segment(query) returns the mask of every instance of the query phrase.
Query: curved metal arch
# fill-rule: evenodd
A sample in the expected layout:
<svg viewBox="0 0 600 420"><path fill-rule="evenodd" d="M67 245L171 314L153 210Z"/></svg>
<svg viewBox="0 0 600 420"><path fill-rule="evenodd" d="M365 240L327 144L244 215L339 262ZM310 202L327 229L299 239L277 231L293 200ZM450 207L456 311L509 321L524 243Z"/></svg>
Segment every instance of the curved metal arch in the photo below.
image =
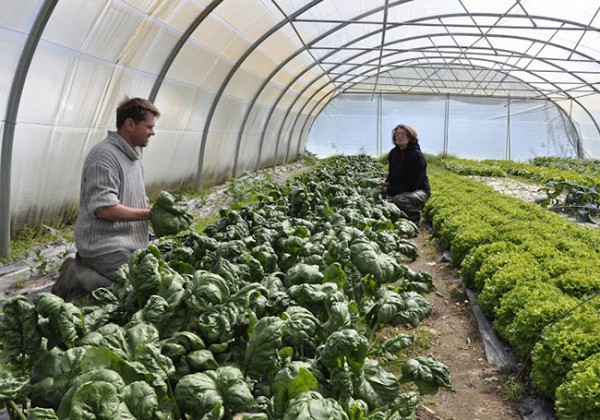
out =
<svg viewBox="0 0 600 420"><path fill-rule="evenodd" d="M506 51L516 57L525 57L529 59L540 61L551 66L555 67L577 79L597 92L600 92L594 85L576 75L576 73L557 65L546 58L528 54L516 53L514 51L496 48L495 51ZM495 37L502 38L518 39L522 40L539 42L545 45L571 52L572 50L555 43L549 42L543 42L532 38L513 35L509 36L499 34L487 35L491 38ZM388 44L389 45L402 42L418 40L423 38L448 37L447 33L439 34L428 34L396 40ZM402 54L407 52L418 51L435 48L439 52L440 45L436 45L429 48L412 48L393 52L393 54ZM578 51L577 55L581 56L587 60L594 61L594 58ZM466 33L456 33L453 35L462 36L479 36ZM537 76L535 71L520 69L523 71ZM480 49L485 51L489 49L481 47L470 47ZM439 56L435 58L456 58L452 57ZM459 46L453 45L448 48L460 48ZM365 50L362 54L372 52L369 50ZM421 60L424 58L414 58L411 60ZM457 56L461 56L465 54L458 53ZM554 83L548 83L556 87ZM386 62L385 66L391 65ZM528 84L528 82L523 81L524 84Z"/></svg>
<svg viewBox="0 0 600 420"><path fill-rule="evenodd" d="M251 53L262 44L262 42L268 38L279 29L289 23L290 16L277 24L267 31L250 46L240 57L237 62L233 65L220 87L211 105L203 131L201 143L196 181L196 190L200 190L200 184L203 167L205 148L209 129L217 106L222 96L225 89L233 77L237 70ZM298 16L324 0L313 0L295 12L292 16ZM235 164L237 168L237 158ZM239 153L236 150L236 155Z"/></svg>
<svg viewBox="0 0 600 420"><path fill-rule="evenodd" d="M432 19L452 18L469 16L470 17L497 17L500 19L504 18L546 21L554 22L571 25L575 29L583 31L588 30L598 31L598 29L587 24L557 18L550 16L529 15L523 16L524 15L506 14L500 15L493 13L477 13L473 14L467 13L453 13L420 19L410 20L411 24ZM423 37L448 36L455 40L455 36L464 36L478 38L478 39L485 38L489 45L488 37L505 38L516 38L545 45L549 45L569 51L571 56L575 54L583 56L594 62L595 59L586 55L575 49L566 48L560 45L541 39L530 36L520 36L500 34L490 34L486 32L485 34L459 33L446 31L444 34L439 34L415 37L404 38L399 42L404 42ZM466 60L470 60L468 54L464 53L460 53L457 57L464 56ZM393 26L401 26L405 23L398 23ZM582 81L589 86L594 86L586 81ZM495 52L497 48L490 48L488 49ZM462 48L457 42L456 48ZM473 48L473 44L468 47L469 50ZM549 28L556 31L560 28ZM563 70L568 73L572 74L569 70ZM540 59L534 55L533 59ZM518 57L524 54L517 53ZM484 47L478 47L484 49Z"/></svg>
<svg viewBox="0 0 600 420"><path fill-rule="evenodd" d="M430 34L407 38L400 40L394 40L387 45L391 45L395 43L404 42L407 40L412 40L424 38L429 38L433 36L447 36L449 35L446 33L434 35ZM600 130L597 123L589 111L577 100L568 94L569 99L573 100L581 106L595 124L597 129ZM558 68L563 71L568 72L567 70L553 63L547 61L546 59L535 56L529 56L527 57L544 62L550 65ZM533 40L526 37L512 36L505 36L496 34L488 35L488 36L493 37L501 37L523 39L531 41ZM571 51L570 49L561 46L553 43L546 42L543 44ZM578 79L582 81L584 85L591 86L588 82L583 80L577 76L569 72L573 77ZM545 80L547 79L542 78L533 71L529 71L525 69L520 69L532 74L541 79ZM577 52L577 54L588 59L592 60L594 59L580 52ZM377 30L367 35L369 36L373 36L373 34L378 32L381 30ZM557 86L553 83L547 80L547 83L555 87ZM362 51L362 54L366 54L372 50ZM406 51L400 52L395 52L392 54L400 54ZM360 64L357 64L356 67L366 64L364 63ZM528 83L523 81L524 85L529 85ZM547 96L543 92L539 92L544 96ZM288 144L288 149L291 142L289 139ZM296 124L296 120L292 126L293 128ZM308 99L305 105L311 101ZM332 100L336 95L335 95L329 99ZM471 36L475 36L472 34L465 34ZM534 39L533 41L542 42ZM518 80L519 78L511 76ZM297 116L301 115L301 111ZM464 34L456 34L459 35L466 35ZM560 92L562 90L557 88ZM533 89L537 91L539 89ZM342 62L345 64L347 62ZM302 110L305 108L303 106ZM596 91L598 90L594 88ZM310 97L312 98L314 95ZM549 98L551 101L553 100ZM287 154L286 157L287 160Z"/></svg>
<svg viewBox="0 0 600 420"><path fill-rule="evenodd" d="M59 0L45 0L37 15L22 51L14 76L9 95L3 131L0 161L0 256L4 257L8 255L10 244L10 224L11 220L10 213L12 154L17 115L27 75L32 61L43 32Z"/></svg>
<svg viewBox="0 0 600 420"><path fill-rule="evenodd" d="M296 52L291 57L295 57L315 43L345 27L351 23L345 22L307 44L304 48ZM285 92L282 92L272 106L267 119L263 127L260 143L264 142L265 133L274 111L277 105ZM567 22L572 25L580 27L584 30L595 29L591 27L577 22L564 21L551 17L542 17L536 16L537 19L555 21L563 23ZM332 52L329 56L339 50L365 38L377 35L382 29L363 35L355 39L341 47L332 50ZM437 19L443 17L459 17L472 16L469 14L462 13L460 14L442 15L423 17L425 18L409 21L415 23L422 20ZM507 17L511 17L525 18L521 15L510 15L486 14L486 16ZM531 38L521 37L530 41L542 43L549 45L548 41L535 38ZM355 18L356 20L382 10L380 9L374 9L366 13ZM265 86L279 69L275 69L263 84ZM303 74L312 68L322 61L322 58L318 63L314 63L299 74ZM288 111L282 122L282 126L279 131L281 133L289 112ZM265 87L261 87L257 94L260 95ZM391 24L393 26L400 26L405 23ZM396 40L393 42L404 42L406 39ZM444 36L452 36L457 35L445 33ZM471 36L481 37L481 35L467 34ZM300 77L296 77L291 83L295 82ZM257 98L253 98L252 104L256 102ZM397 2L394 6L400 4L406 2ZM259 160L257 167L261 164ZM493 34L489 36L499 36ZM577 54L582 54L578 51ZM420 37L426 37L425 35ZM586 84L590 84L584 81Z"/></svg>
<svg viewBox="0 0 600 420"><path fill-rule="evenodd" d="M175 59L185 44L198 27L215 8L221 4L224 0L214 0L198 15L182 35L170 52L161 69L156 79L149 96L149 101L154 102L154 101L163 82Z"/></svg>
<svg viewBox="0 0 600 420"><path fill-rule="evenodd" d="M501 64L515 68L533 75L537 78L542 80L552 86L558 91L565 92L566 96L578 104L588 115L595 126L600 135L600 126L589 110L585 107L574 97L569 93L561 89L553 82L540 76L540 75L533 71L510 65L506 63ZM539 61L557 69L569 73L574 78L582 81L582 84L587 86L599 93L600 91L592 85L575 74L570 72L563 67L544 58L536 56L532 56L525 54L521 54L520 56ZM542 96L546 97L554 103L554 100L538 89L523 81L524 85L531 86L534 91L539 91ZM569 49L553 43L547 44L548 45L558 48L570 51ZM577 54L592 61L594 59L585 54L578 52ZM512 51L503 49L496 50L511 53ZM506 74L518 80L521 79L507 73ZM486 60L494 63L498 63L498 61L490 60ZM513 38L522 39L522 37L510 37ZM479 57L478 60L487 61ZM364 65L366 63L363 63L356 66ZM348 89L338 92L342 93ZM411 58L411 62L416 59Z"/></svg>
<svg viewBox="0 0 600 420"><path fill-rule="evenodd" d="M334 88L329 94L323 95L322 99L318 101L308 114L312 115L315 109L317 109L322 101L326 98L330 97L329 101L330 101L343 92L337 93L333 98L329 96L336 90ZM576 98L571 98L569 99L576 103L585 111L596 126L596 127L600 134L600 129L594 118L588 109L582 105ZM306 132L306 124L308 121L308 117L304 123L301 132ZM320 111L316 114L314 118L316 119L322 110L326 107L327 103L322 106ZM353 78L361 78L361 80L364 80L363 75L359 74ZM509 73L506 73L499 70L494 70L502 74L509 75ZM562 107L555 103L558 109L562 110ZM315 96L317 92L316 92L311 96L311 100ZM554 103L554 101L550 98L546 98L549 100ZM298 146L298 154L299 152L300 140ZM306 106L310 101L307 101L305 105ZM573 122L569 119L570 122L573 126ZM547 81L547 83L552 84L552 82ZM534 88L534 92L539 90ZM298 120L294 121L294 126ZM512 77L518 80L518 78L511 76ZM360 65L355 66L360 68ZM465 96L472 96L470 95L462 95ZM544 78L537 76L544 80ZM453 95L456 96L461 96L459 95ZM291 138L290 140L289 145L291 142ZM488 68L482 67L484 69ZM321 88L322 90L325 86ZM302 113L300 111L299 115ZM493 62L495 61L489 60ZM500 98L503 96L499 96Z"/></svg>
<svg viewBox="0 0 600 420"><path fill-rule="evenodd" d="M566 92L562 89L559 89L554 82L542 77L534 71L530 71L514 65L486 58L491 56L490 54L476 53L471 53L480 61L484 61L518 70L532 75L546 83L554 87L557 91ZM514 75L492 67L477 66L470 64L471 68L475 69L499 72L511 77L524 85L531 87L531 89L538 92L542 96L549 96L545 92L533 86L532 82L527 82ZM432 61L432 57L422 57L412 58L404 60L400 60L386 64L385 67L389 67L407 61L411 63L425 61L428 63L438 59L443 59L447 57L437 55ZM520 57L539 61L551 67L556 67L559 71L567 72L567 69L554 63L549 60L527 54L521 54ZM421 47L408 50L411 52L423 52L434 48L439 53L440 45L433 47ZM572 73L569 73L572 77L581 81L583 85L592 87L589 83ZM506 55L502 55L502 57L513 57L512 50L500 49L496 51L510 53ZM436 63L435 66L441 69L448 68L448 62L440 64ZM385 69L382 73L391 71L395 69L401 69L407 66L398 66L391 69ZM457 64L454 69L465 68L465 65ZM355 65L359 67L369 63L369 61ZM349 89L354 85L361 82L362 80L355 83L345 90ZM366 78L374 77L375 75L366 76ZM492 56L500 57L499 53ZM411 64L409 67L419 67ZM344 65L349 65L345 61ZM343 91L339 93L345 93ZM367 72L371 70L370 68Z"/></svg>
<svg viewBox="0 0 600 420"><path fill-rule="evenodd" d="M290 61L305 51L309 50L309 46L318 42L350 24L349 22L345 22L337 27L327 31L309 42L302 48L293 53L264 80L260 88L256 93L251 103L254 104L264 89L270 82L271 79ZM358 40L363 39L362 36L347 43L306 67L303 71L299 72L296 77L289 82L287 88L292 85L311 69L317 66L326 58L345 48ZM261 147L262 147L267 129L277 105L286 93L287 89L281 92L273 103L263 126L260 142ZM277 141L274 157L277 155L281 139L281 135L285 122L295 103L306 89L305 87L293 102L292 106L288 107L279 130L278 131L278 143ZM384 5L364 13L355 17L354 21L386 9ZM409 2L414 0L401 0L392 3L392 7ZM311 85L321 78L329 76L325 73L315 78L307 86ZM244 125L251 110L250 106L244 119ZM260 155L255 169L259 169L261 160ZM237 139L241 141L241 134L245 124L240 131L240 135Z"/></svg>
<svg viewBox="0 0 600 420"><path fill-rule="evenodd" d="M309 113L310 116L317 108L324 98L329 98L329 102L333 99L338 95L345 91L340 91L338 94L331 96L335 91L340 89L335 85L331 92L325 94L321 100L317 102L313 108ZM323 86L318 91L314 92L301 109L296 118L292 126L292 129L296 124L299 117L307 104L311 102L312 98L323 89L328 86ZM577 100L574 98L570 97L570 99L577 103L588 115L594 123L598 130L598 126L590 112ZM356 75L353 79L361 79L357 83L365 79L364 74L372 70L373 69L367 69L364 73ZM503 72L500 70L493 70L502 74L509 75L515 79L520 80L519 78L511 75L509 73ZM553 86L553 83L536 74L536 77L544 81ZM542 91L532 86L532 90L538 92L543 96L545 96ZM355 64L354 68L359 68L366 63ZM291 137L288 141L288 151L291 144ZM305 132L305 126L302 127L301 132ZM530 86L527 82L521 82L525 85ZM399 54L399 52L395 52L389 55ZM482 70L483 69L491 70L490 69L482 66ZM398 62L407 61L409 60L399 60ZM490 62L497 63L496 61L490 60ZM371 61L377 60L377 58L373 58ZM412 62L416 59L412 58L410 60ZM346 62L345 62L338 65L347 64ZM552 63L548 63L546 64L555 65ZM323 105L323 109L324 108L327 104ZM542 58L538 60L544 61ZM375 75L371 75L368 77L372 77ZM551 98L547 98L553 102ZM289 131L293 133L293 129ZM555 105L560 108L556 103ZM519 68L515 66L511 67ZM555 66L561 69L561 67ZM308 117L305 123L308 121ZM409 66L412 67L417 67L415 66ZM503 49L499 51L504 51ZM364 54L365 52L361 53ZM528 70L522 70L527 71Z"/></svg>

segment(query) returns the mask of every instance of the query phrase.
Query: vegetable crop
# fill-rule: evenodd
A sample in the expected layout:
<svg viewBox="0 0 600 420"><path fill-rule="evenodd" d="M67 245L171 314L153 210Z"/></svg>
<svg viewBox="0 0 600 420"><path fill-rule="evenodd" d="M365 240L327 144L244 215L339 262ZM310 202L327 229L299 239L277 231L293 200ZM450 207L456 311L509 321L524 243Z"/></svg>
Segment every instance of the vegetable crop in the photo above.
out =
<svg viewBox="0 0 600 420"><path fill-rule="evenodd" d="M600 295L600 230L585 228L540 207L500 193L487 186L431 165L430 178L433 192L425 207L425 217L430 220L443 245L449 247L454 262L459 265L466 285L478 292L478 302L500 336L515 348L523 363L523 372L529 375L530 382L537 392L547 398L555 398L556 411L561 419L597 418L591 412L597 405L598 364L594 356L600 352L600 307L597 300ZM542 174L539 168L524 164L501 164L506 171L509 166L528 172ZM542 168L546 176L565 174L565 170L553 170Z"/></svg>
<svg viewBox="0 0 600 420"><path fill-rule="evenodd" d="M400 335L378 345L373 336L387 325L415 326L432 311L428 302L419 294L432 290L431 275L412 271L402 262L416 258L418 251L409 238L417 232L416 226L403 218L403 214L376 195L375 181L382 178L381 167L367 156L343 157L268 192L255 206L220 210L219 219L201 234L189 231L158 237L147 249L137 250L119 272L117 285L110 289L97 289L93 294L97 304L79 308L53 295L41 294L33 303L22 297L6 301L1 329L7 363L0 376L0 398L15 417L20 403L29 418L230 419L239 414L249 419L413 419L419 392L429 394L450 385L448 368L429 358L412 359L401 381L378 361L398 358L397 352L415 342L409 335ZM419 385L411 389L401 384L408 381Z"/></svg>
<svg viewBox="0 0 600 420"><path fill-rule="evenodd" d="M151 210L151 219L150 219L154 234L158 237L169 235L175 235L182 231L189 229L193 220L193 216L188 209L188 203L183 195L174 196L166 191L161 191L158 195Z"/></svg>

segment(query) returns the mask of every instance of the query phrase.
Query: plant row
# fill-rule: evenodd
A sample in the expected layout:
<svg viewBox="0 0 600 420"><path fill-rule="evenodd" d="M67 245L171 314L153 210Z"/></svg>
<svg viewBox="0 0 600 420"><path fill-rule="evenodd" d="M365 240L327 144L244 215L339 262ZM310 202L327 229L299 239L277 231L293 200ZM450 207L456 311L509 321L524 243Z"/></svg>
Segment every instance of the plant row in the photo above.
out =
<svg viewBox="0 0 600 420"><path fill-rule="evenodd" d="M249 419L414 419L420 394L435 394L439 387L451 387L448 367L428 357L401 358L400 352L413 344L414 336L400 333L383 342L376 333L393 325L414 328L432 312L429 303L422 295L433 290L431 275L414 271L402 262L418 257L418 250L411 240L419 230L397 207L379 198L374 183L382 178L381 167L368 157L340 157L282 186L275 185L255 206L220 210L220 218L199 234L191 231L155 239L148 248L134 251L129 263L121 268L116 286L93 292L94 305L79 307L47 292L32 301L19 296L6 301L1 326L4 364L0 374L0 398L11 415L39 419L119 418L124 419L229 419L239 415ZM387 370L382 361L400 366L400 377Z"/></svg>
<svg viewBox="0 0 600 420"><path fill-rule="evenodd" d="M431 165L432 196L427 203L425 212L442 244L450 249L453 260L460 267L465 285L478 291L479 304L499 335L512 345L530 372L529 377L534 388L545 397L554 398L558 416L565 419L594 418L600 410L598 391L600 384L600 243L599 230L588 230L537 206L499 193L491 188Z"/></svg>
<svg viewBox="0 0 600 420"><path fill-rule="evenodd" d="M536 166L573 171L590 177L597 180L600 180L600 160L596 159L582 159L562 157L536 157L531 160L531 163Z"/></svg>
<svg viewBox="0 0 600 420"><path fill-rule="evenodd" d="M600 171L594 170L598 165L597 161L590 160L586 161L567 158L535 158L531 164L507 161L493 160L476 161L451 157L432 158L432 160L438 165L454 173L467 176L502 177L510 176L522 178L542 184L538 191L545 193L536 202L549 210L573 216L580 222L598 224L597 218L600 214Z"/></svg>
<svg viewBox="0 0 600 420"><path fill-rule="evenodd" d="M459 158L448 156L442 157L433 157L429 159L436 164L450 171L460 175L471 176L501 177L512 176L520 177L541 184L552 182L566 181L588 187L600 182L600 171L590 170L589 167L582 163L578 165L574 164L570 166L565 164L551 165L552 160L543 160L540 158L532 163L517 162L504 160L483 160L479 161ZM541 165L540 162L545 162L545 165ZM567 161L563 157L563 160L558 162Z"/></svg>

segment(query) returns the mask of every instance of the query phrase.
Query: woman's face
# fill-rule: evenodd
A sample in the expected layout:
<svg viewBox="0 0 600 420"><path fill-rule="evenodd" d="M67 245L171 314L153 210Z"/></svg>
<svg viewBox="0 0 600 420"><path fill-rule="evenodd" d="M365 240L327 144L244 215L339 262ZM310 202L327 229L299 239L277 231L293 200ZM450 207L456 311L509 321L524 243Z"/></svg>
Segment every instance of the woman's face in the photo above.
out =
<svg viewBox="0 0 600 420"><path fill-rule="evenodd" d="M401 149L405 149L407 146L409 142L409 138L406 132L403 128L398 128L395 133L395 144Z"/></svg>

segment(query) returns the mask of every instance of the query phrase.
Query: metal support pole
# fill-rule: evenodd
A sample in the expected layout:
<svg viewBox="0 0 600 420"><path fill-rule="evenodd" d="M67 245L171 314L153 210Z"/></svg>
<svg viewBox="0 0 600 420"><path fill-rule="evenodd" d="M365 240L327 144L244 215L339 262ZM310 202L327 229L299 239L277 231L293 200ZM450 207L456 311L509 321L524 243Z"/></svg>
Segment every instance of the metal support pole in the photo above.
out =
<svg viewBox="0 0 600 420"><path fill-rule="evenodd" d="M510 161L511 159L511 100L509 96L507 106L507 124L506 141L505 160Z"/></svg>
<svg viewBox="0 0 600 420"><path fill-rule="evenodd" d="M30 65L43 31L56 5L59 0L46 0L37 15L21 54L15 73L11 87L8 101L2 139L0 163L0 256L5 257L9 254L11 217L10 210L11 188L12 154L17 115L24 86Z"/></svg>
<svg viewBox="0 0 600 420"><path fill-rule="evenodd" d="M377 120L377 155L379 158L382 154L382 132L383 126L382 128L383 120L382 122L383 117L382 114L383 108L382 110L383 105L382 94L380 91L378 97Z"/></svg>
<svg viewBox="0 0 600 420"><path fill-rule="evenodd" d="M443 154L443 155L447 155L448 154L449 132L449 120L450 100L450 96L446 95L445 113L444 130Z"/></svg>

